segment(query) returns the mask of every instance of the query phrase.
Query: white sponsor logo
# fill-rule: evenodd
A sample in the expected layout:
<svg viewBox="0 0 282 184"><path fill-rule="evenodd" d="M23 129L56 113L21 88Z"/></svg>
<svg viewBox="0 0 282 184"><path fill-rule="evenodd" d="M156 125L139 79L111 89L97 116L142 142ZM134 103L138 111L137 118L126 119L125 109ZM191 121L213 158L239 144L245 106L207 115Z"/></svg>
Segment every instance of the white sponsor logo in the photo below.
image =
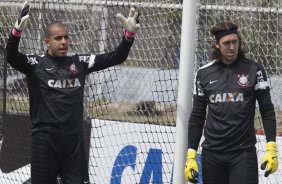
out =
<svg viewBox="0 0 282 184"><path fill-rule="evenodd" d="M32 65L37 64L38 64L38 60L37 62L36 57L27 57L28 61L28 63Z"/></svg>
<svg viewBox="0 0 282 184"><path fill-rule="evenodd" d="M78 78L73 78L75 79L70 79L56 80L52 79L48 81L48 86L55 88L69 88L80 87L81 85Z"/></svg>
<svg viewBox="0 0 282 184"><path fill-rule="evenodd" d="M260 71L258 71L257 74L257 83L262 82L264 82L265 81L263 75L264 74Z"/></svg>
<svg viewBox="0 0 282 184"><path fill-rule="evenodd" d="M79 61L82 62L88 62L90 56L79 56Z"/></svg>
<svg viewBox="0 0 282 184"><path fill-rule="evenodd" d="M53 68L46 68L47 71L49 71L53 70Z"/></svg>
<svg viewBox="0 0 282 184"><path fill-rule="evenodd" d="M210 95L209 99L211 103L215 103L230 102L235 102L244 101L243 93L239 93L235 92L236 93L230 93L214 94Z"/></svg>

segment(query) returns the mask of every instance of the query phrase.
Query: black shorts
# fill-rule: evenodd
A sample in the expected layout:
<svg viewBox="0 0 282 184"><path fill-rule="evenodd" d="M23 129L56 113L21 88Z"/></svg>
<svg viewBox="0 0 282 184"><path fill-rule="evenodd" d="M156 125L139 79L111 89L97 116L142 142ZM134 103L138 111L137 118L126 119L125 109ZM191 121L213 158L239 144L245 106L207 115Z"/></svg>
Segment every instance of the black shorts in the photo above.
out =
<svg viewBox="0 0 282 184"><path fill-rule="evenodd" d="M235 152L221 153L223 152L215 152L204 149L202 151L202 165L203 183L206 184L258 184L258 163L257 159L256 148L252 148Z"/></svg>
<svg viewBox="0 0 282 184"><path fill-rule="evenodd" d="M57 180L58 174L64 184L79 184L83 182L85 175L85 165L86 160L84 148L83 138L81 135L69 134L56 134L41 132L37 132L32 135L31 160L31 184L57 184Z"/></svg>

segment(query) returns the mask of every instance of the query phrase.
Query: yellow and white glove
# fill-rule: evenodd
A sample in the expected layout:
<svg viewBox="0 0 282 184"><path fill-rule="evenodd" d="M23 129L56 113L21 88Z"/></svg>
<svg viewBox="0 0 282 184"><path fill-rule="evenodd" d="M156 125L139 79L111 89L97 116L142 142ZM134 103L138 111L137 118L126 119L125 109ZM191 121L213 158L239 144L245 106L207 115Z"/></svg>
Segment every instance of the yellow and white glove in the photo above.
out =
<svg viewBox="0 0 282 184"><path fill-rule="evenodd" d="M29 16L29 5L27 1L25 1L23 5L19 16L14 27L16 28L16 30L21 32L22 31L26 28Z"/></svg>
<svg viewBox="0 0 282 184"><path fill-rule="evenodd" d="M264 176L267 177L268 177L269 174L273 173L277 170L278 166L278 161L277 146L275 142L268 142L266 145L266 151L261 165L261 169L264 170L265 170L265 172Z"/></svg>
<svg viewBox="0 0 282 184"><path fill-rule="evenodd" d="M133 39L136 33L139 31L140 27L139 18L138 20L139 15L137 11L133 8L130 8L129 17L127 18L122 15L123 14L118 13L116 16L117 20L119 20L123 26L124 27L124 31L125 37L129 39Z"/></svg>
<svg viewBox="0 0 282 184"><path fill-rule="evenodd" d="M197 179L199 175L198 166L196 159L196 154L197 156L196 150L189 148L187 152L187 156L185 168L184 172L185 178L188 181L192 183L198 183L198 179Z"/></svg>

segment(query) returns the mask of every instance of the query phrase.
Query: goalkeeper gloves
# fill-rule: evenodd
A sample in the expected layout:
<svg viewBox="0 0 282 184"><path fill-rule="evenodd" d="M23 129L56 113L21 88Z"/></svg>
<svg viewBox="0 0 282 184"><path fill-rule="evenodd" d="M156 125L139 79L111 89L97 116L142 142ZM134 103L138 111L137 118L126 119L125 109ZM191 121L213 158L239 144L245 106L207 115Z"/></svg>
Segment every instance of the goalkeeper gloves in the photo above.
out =
<svg viewBox="0 0 282 184"><path fill-rule="evenodd" d="M264 170L265 170L265 172L264 176L266 177L270 174L275 172L277 170L278 166L278 160L277 147L275 142L268 142L266 145L266 152L263 159L261 166L261 169Z"/></svg>
<svg viewBox="0 0 282 184"><path fill-rule="evenodd" d="M29 16L29 5L27 1L26 0L22 7L20 14L16 22L14 28L17 29L12 31L14 32L12 32L14 36L20 36L22 31L26 28Z"/></svg>
<svg viewBox="0 0 282 184"><path fill-rule="evenodd" d="M133 39L135 34L136 33L138 32L140 28L140 24L138 19L139 15L137 11L133 8L131 8L129 13L129 17L127 18L125 18L122 14L118 13L116 16L116 17L122 24L125 29L124 31L125 37L129 39Z"/></svg>
<svg viewBox="0 0 282 184"><path fill-rule="evenodd" d="M198 183L197 177L199 176L198 165L196 161L196 154L197 156L196 150L189 148L187 152L187 157L186 164L184 172L185 178L186 180L192 183Z"/></svg>

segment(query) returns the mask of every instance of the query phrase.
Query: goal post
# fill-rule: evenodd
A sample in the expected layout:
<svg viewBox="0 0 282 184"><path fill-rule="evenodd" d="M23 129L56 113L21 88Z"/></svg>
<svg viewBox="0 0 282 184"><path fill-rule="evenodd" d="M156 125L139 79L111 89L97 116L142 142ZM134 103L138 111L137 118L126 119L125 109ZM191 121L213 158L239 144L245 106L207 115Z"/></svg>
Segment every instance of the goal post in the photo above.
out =
<svg viewBox="0 0 282 184"><path fill-rule="evenodd" d="M187 1L183 1L182 21L181 42L180 66L179 69L179 80L178 91L177 108L176 131L176 137L174 157L173 183L182 184L186 183L184 176L184 171L186 159L186 154L188 146L188 122L192 106L192 93L194 77L193 76L195 55L196 37L196 29L194 29L196 26L196 16L197 0L191 0Z"/></svg>

